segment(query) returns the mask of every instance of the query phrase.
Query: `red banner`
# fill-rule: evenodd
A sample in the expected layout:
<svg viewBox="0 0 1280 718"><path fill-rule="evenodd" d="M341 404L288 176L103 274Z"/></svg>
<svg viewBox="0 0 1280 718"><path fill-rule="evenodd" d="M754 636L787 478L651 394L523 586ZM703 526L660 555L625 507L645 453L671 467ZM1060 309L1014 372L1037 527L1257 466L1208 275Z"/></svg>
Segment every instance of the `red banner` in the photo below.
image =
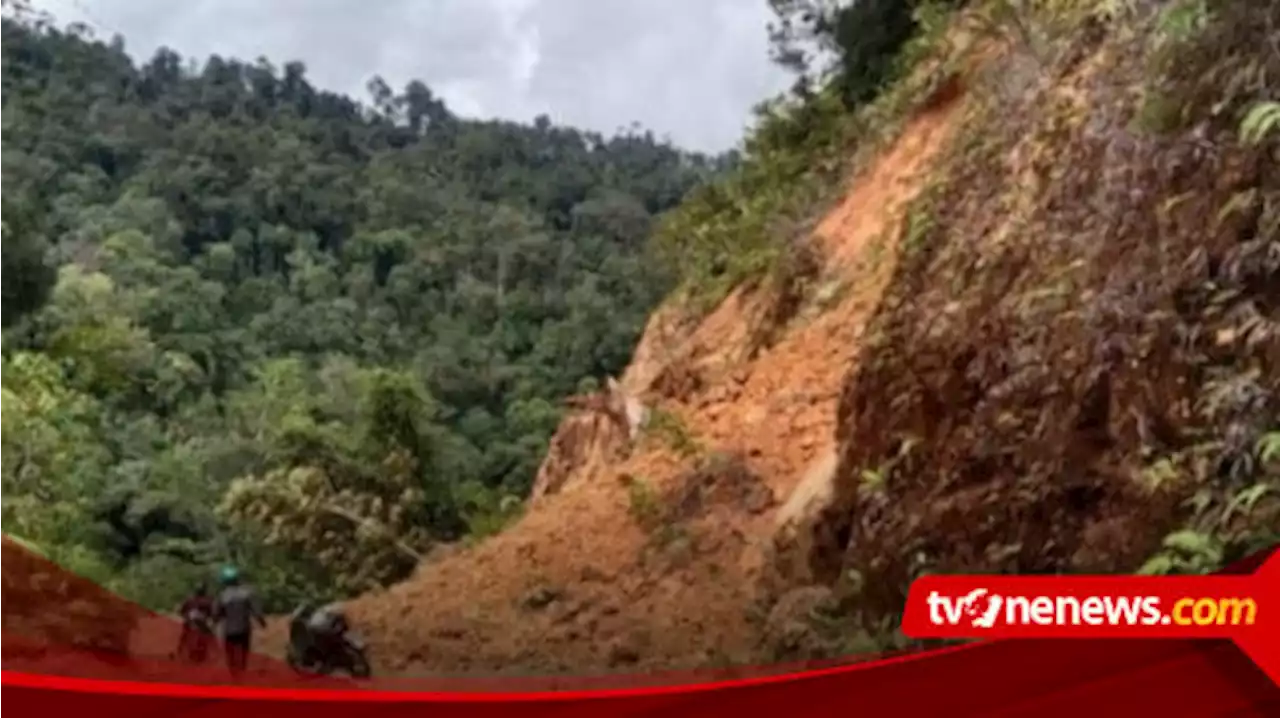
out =
<svg viewBox="0 0 1280 718"><path fill-rule="evenodd" d="M847 715L860 712L960 716L1036 716L1139 713L1166 716L1280 715L1280 687L1237 647L1244 645L1262 666L1275 654L1277 555L1255 574L1191 578L1049 577L927 577L912 589L904 628L915 635L1012 637L874 661L779 672L778 667L683 675L524 679L516 678L380 677L370 681L304 679L269 657L256 656L256 669L236 686L216 661L199 667L105 649L119 638L114 629L101 631L89 644L68 645L67 613L143 621L155 646L166 648L178 629L164 618L151 616L73 575L50 576L52 568L10 552L6 545L2 693L22 715L74 712L99 717L177 714L303 716L430 714L434 716L663 715ZM21 569L37 572L38 581L12 581ZM1263 557L1232 572L1252 571Z"/></svg>
<svg viewBox="0 0 1280 718"><path fill-rule="evenodd" d="M1232 640L1250 655L1272 678L1280 682L1280 556L1275 556L1252 575L1238 576L1145 577L1125 576L925 576L914 583L909 594L902 629L910 636L920 638L1217 638Z"/></svg>

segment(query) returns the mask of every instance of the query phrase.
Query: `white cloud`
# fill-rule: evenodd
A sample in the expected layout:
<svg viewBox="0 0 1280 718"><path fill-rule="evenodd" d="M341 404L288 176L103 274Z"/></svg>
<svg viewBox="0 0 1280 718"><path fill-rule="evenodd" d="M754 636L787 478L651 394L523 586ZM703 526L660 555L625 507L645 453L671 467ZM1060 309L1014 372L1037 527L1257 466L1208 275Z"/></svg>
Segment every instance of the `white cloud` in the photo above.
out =
<svg viewBox="0 0 1280 718"><path fill-rule="evenodd" d="M768 10L765 0L269 0L46 0L36 3L64 22L82 19L103 35L120 32L134 57L146 60L161 45L202 60L213 53L250 60L265 56L278 66L289 60L302 59L314 84L365 99L365 82L377 73L395 88L414 78L423 80L459 114L525 120L546 112L556 121L607 132L636 122L689 148L717 151L733 145L740 137L753 104L785 88L789 79L768 61L766 29Z"/></svg>

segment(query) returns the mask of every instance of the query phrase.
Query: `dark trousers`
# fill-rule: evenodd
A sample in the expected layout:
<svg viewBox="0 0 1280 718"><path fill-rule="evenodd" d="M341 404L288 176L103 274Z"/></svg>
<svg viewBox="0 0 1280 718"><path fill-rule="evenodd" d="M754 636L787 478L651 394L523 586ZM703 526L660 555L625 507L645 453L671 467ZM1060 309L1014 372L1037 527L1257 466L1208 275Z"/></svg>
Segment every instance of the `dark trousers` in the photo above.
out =
<svg viewBox="0 0 1280 718"><path fill-rule="evenodd" d="M186 660L203 661L209 644L208 639L212 637L206 629L184 624L179 641L177 653L178 658Z"/></svg>
<svg viewBox="0 0 1280 718"><path fill-rule="evenodd" d="M246 669L248 656L251 644L251 632L247 632L240 634L230 634L224 635L224 642L227 664L230 671L234 674L240 674Z"/></svg>

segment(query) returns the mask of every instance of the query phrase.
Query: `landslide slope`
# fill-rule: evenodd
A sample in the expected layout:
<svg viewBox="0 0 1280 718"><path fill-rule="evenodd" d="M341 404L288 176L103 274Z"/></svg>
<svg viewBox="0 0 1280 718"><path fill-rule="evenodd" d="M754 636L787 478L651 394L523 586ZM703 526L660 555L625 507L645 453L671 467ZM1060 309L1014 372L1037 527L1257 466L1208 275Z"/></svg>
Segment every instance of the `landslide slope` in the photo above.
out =
<svg viewBox="0 0 1280 718"><path fill-rule="evenodd" d="M868 627L894 620L911 580L922 572L1193 572L1207 570L1276 541L1280 517L1276 440L1280 416L1280 173L1276 132L1257 141L1242 141L1241 120L1280 87L1280 2L1129 3L1122 14L1085 15L1053 37L1052 49L1013 46L1003 74L970 93L970 115L931 185L913 208L912 241L868 330L869 339L843 390L838 408L836 497L808 544L791 553L789 582L817 581L831 585Z"/></svg>
<svg viewBox="0 0 1280 718"><path fill-rule="evenodd" d="M575 673L671 669L819 654L851 645L811 640L823 613L848 638L858 621L869 635L890 634L907 585L920 571L1133 571L1154 556L1149 570L1203 570L1275 536L1277 505L1280 321L1280 174L1275 135L1251 146L1239 141L1239 121L1280 79L1280 54L1272 48L1280 1L1236 1L1212 8L1193 2L1039 3L1050 10L978 23L997 32L984 55L855 172L842 198L797 250L814 289L799 300L768 281L739 287L705 317L688 322L673 302L653 316L628 371L602 395L580 398L553 441L526 515L501 535L430 559L408 581L349 603L354 620L368 632L382 670L409 673Z"/></svg>
<svg viewBox="0 0 1280 718"><path fill-rule="evenodd" d="M767 282L737 289L700 321L680 320L680 308L670 304L654 315L627 372L601 395L580 398L552 442L527 512L517 524L481 543L426 561L411 579L348 604L354 620L368 635L382 670L400 673L586 673L603 669L642 671L748 662L759 657L762 630L755 588L770 559L778 527L804 521L809 501L830 497L838 398L846 375L856 363L865 321L873 315L895 262L904 214L933 158L948 144L963 95L955 84L934 105L910 118L886 148L852 175L848 189L804 244L805 267L816 290L803 302Z"/></svg>

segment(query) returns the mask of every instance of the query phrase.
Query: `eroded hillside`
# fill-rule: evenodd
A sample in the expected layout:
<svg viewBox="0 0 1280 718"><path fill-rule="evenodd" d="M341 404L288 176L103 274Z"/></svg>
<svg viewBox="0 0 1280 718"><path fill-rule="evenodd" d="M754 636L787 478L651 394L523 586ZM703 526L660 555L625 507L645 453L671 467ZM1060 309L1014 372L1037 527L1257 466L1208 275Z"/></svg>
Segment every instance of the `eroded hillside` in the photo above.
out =
<svg viewBox="0 0 1280 718"><path fill-rule="evenodd" d="M856 362L865 322L873 315L896 260L898 229L932 159L947 144L964 97L957 91L911 120L888 149L854 177L844 197L813 233L807 249L815 295L801 303L766 285L734 292L702 320L680 326L671 307L653 316L633 362L614 388L573 403L583 408L566 420L553 440L527 514L507 531L480 544L427 562L409 581L350 603L355 621L367 630L386 668L413 673L436 671L587 671L604 668L674 668L752 660L761 638L755 585L768 564L774 534L807 514L806 499L830 495L838 401L845 376Z"/></svg>
<svg viewBox="0 0 1280 718"><path fill-rule="evenodd" d="M849 618L875 638L889 634L909 579L924 570L1134 571L1160 550L1167 535L1183 527L1219 557L1269 539L1262 529L1276 524L1274 455L1257 447L1277 429L1280 186L1275 137L1247 146L1238 137L1239 117L1280 79L1280 53L1263 49L1280 4L1235 2L1181 31L1169 22L1168 3L1132 3L1095 14L1083 6L1043 22L1043 44L1014 33L952 76L876 155L855 168L842 198L794 250L807 280L803 292L769 281L743 284L703 317L691 321L671 302L652 318L627 373L603 394L580 398L553 440L526 516L496 537L428 559L408 581L350 602L353 619L367 631L384 670L402 672L575 672L676 668L826 654L856 647ZM1193 570L1204 556L1166 555L1150 570Z"/></svg>
<svg viewBox="0 0 1280 718"><path fill-rule="evenodd" d="M1274 444L1280 416L1280 175L1275 138L1243 142L1240 121L1280 81L1280 50L1264 48L1280 20L1280 3L1219 3L1210 11L1194 3L1134 3L1122 17L1089 17L1051 54L1035 59L1022 47L1023 73L1010 72L971 108L963 133L913 212L914 242L868 330L871 337L840 398L835 499L808 551L791 579L829 582L871 627L899 613L908 583L923 571L1069 572L1200 571L1275 542L1280 524ZM1175 13L1200 13L1189 25Z"/></svg>

